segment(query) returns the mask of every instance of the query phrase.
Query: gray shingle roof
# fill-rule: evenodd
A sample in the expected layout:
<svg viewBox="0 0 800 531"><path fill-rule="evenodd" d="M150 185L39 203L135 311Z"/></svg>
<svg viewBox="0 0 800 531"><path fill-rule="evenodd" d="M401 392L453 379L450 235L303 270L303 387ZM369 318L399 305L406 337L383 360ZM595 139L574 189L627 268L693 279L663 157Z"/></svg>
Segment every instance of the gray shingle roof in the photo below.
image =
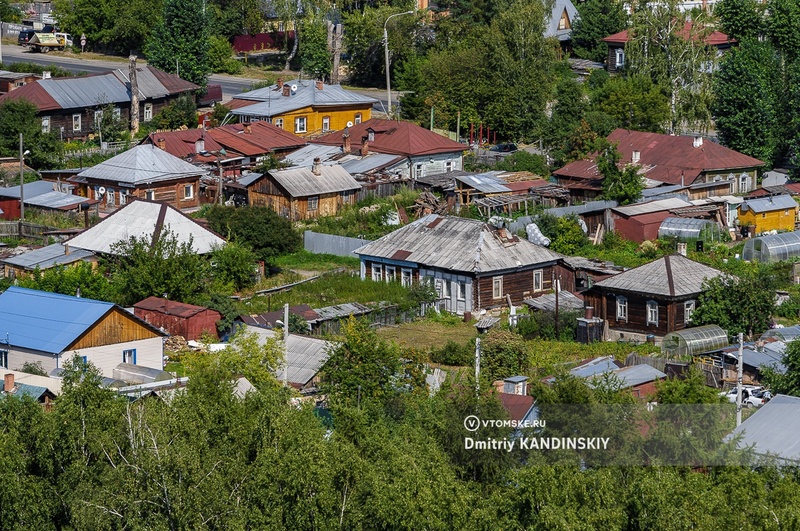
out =
<svg viewBox="0 0 800 531"><path fill-rule="evenodd" d="M724 274L718 270L691 260L681 255L670 255L633 269L618 274L614 276L596 283L595 287L613 291L622 291L670 297L679 297L697 294L702 291L702 284L704 280L714 278Z"/></svg>
<svg viewBox="0 0 800 531"><path fill-rule="evenodd" d="M192 176L198 176L204 173L201 169L152 145L147 144L136 146L78 174L78 177L91 178L135 185L146 184Z"/></svg>
<svg viewBox="0 0 800 531"><path fill-rule="evenodd" d="M560 254L522 239L502 240L492 228L480 221L463 218L430 214L354 251L363 258L374 257L401 260L426 266L462 272L481 273L516 269L533 265L550 263L562 258Z"/></svg>
<svg viewBox="0 0 800 531"><path fill-rule="evenodd" d="M275 116L306 107L357 104L372 104L378 102L375 99L344 89L339 85L324 85L322 90L317 90L314 80L294 80L283 83L290 86L297 85L298 89L293 95L283 96L282 90L275 85L235 95L235 99L253 100L255 104L230 111L235 115Z"/></svg>
<svg viewBox="0 0 800 531"><path fill-rule="evenodd" d="M270 175L293 197L306 197L320 194L333 193L351 190L357 190L361 188L360 184L341 166L323 166L320 167L321 175L314 175L308 167L269 171Z"/></svg>
<svg viewBox="0 0 800 531"><path fill-rule="evenodd" d="M316 338L294 334L290 334L286 343L286 363L288 370L283 366L276 371L276 377L280 382L284 377L284 371L287 372L287 382L296 384L305 385L312 380L322 367L327 359L331 344L326 341ZM246 325L247 332L254 333L264 340L273 338L282 339L282 335L272 330Z"/></svg>
<svg viewBox="0 0 800 531"><path fill-rule="evenodd" d="M800 439L797 435L800 431L800 398L783 395L777 395L756 412L733 431L732 436L741 434L742 438L739 442L739 447L743 448L753 445L756 453L760 455L773 454L783 459L796 461L800 460Z"/></svg>
<svg viewBox="0 0 800 531"><path fill-rule="evenodd" d="M768 212L787 209L796 209L798 206L797 202L789 195L779 195L755 199L744 201L740 207L740 209L744 212L751 210L756 213Z"/></svg>
<svg viewBox="0 0 800 531"><path fill-rule="evenodd" d="M79 249L72 250L69 254L65 254L65 249L63 244L57 243L42 248L33 250L19 255L0 260L1 263L32 270L38 267L42 270L59 265L72 263L81 260L92 257L94 253L90 251Z"/></svg>

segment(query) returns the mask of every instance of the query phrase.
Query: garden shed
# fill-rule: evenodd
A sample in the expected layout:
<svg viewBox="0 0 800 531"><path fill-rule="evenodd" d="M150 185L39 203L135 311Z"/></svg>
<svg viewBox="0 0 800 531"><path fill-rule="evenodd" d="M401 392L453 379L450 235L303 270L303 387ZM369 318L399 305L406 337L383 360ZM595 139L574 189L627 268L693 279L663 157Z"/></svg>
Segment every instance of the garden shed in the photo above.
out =
<svg viewBox="0 0 800 531"><path fill-rule="evenodd" d="M685 329L666 334L662 342L662 353L671 358L679 358L688 357L708 351L722 348L729 345L729 340L727 332L717 325L706 325Z"/></svg>
<svg viewBox="0 0 800 531"><path fill-rule="evenodd" d="M716 222L707 219L668 217L662 221L658 231L658 238L674 238L681 241L691 240L720 241L722 236L719 226Z"/></svg>
<svg viewBox="0 0 800 531"><path fill-rule="evenodd" d="M793 231L770 235L760 236L752 239L746 242L742 254L743 260L753 261L757 261L761 263L767 263L785 260L800 256L800 232Z"/></svg>

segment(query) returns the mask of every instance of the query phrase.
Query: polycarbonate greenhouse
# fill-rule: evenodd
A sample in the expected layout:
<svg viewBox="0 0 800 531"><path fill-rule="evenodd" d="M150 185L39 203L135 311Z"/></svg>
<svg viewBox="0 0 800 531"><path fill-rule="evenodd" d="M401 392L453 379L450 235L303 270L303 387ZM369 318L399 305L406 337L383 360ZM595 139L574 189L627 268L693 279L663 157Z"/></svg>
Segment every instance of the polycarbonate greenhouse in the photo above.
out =
<svg viewBox="0 0 800 531"><path fill-rule="evenodd" d="M664 219L659 228L658 235L659 238L675 238L682 241L689 240L721 241L721 232L717 223L710 220L704 219L669 217Z"/></svg>
<svg viewBox="0 0 800 531"><path fill-rule="evenodd" d="M788 342L800 337L800 325L791 326L782 328L769 329L761 335L761 339L772 338L776 338L784 342Z"/></svg>
<svg viewBox="0 0 800 531"><path fill-rule="evenodd" d="M662 353L671 358L687 358L697 354L725 347L729 345L728 333L717 325L704 325L669 333L665 335L662 343Z"/></svg>
<svg viewBox="0 0 800 531"><path fill-rule="evenodd" d="M771 235L761 236L748 240L745 244L742 254L742 259L750 261L756 261L762 263L776 262L789 259L800 256L800 232L793 231Z"/></svg>

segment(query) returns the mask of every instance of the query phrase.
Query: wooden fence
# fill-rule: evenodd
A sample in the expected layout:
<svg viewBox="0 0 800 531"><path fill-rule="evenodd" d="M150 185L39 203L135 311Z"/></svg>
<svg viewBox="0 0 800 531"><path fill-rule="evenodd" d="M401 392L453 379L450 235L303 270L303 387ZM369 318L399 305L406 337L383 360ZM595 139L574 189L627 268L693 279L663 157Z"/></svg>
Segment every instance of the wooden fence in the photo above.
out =
<svg viewBox="0 0 800 531"><path fill-rule="evenodd" d="M680 376L689 370L690 362L658 357L643 356L635 353L631 353L626 357L625 364L627 366L646 364L664 373L669 377Z"/></svg>
<svg viewBox="0 0 800 531"><path fill-rule="evenodd" d="M402 310L397 305L376 309L355 318L367 321L374 328L397 325L413 321L424 314L423 308L415 308L407 310ZM348 316L342 316L317 323L312 330L312 334L320 336L329 335L337 335L340 331L342 322L350 317Z"/></svg>
<svg viewBox="0 0 800 531"><path fill-rule="evenodd" d="M48 237L42 233L54 230L56 228L26 222L16 221L0 222L0 238L10 238L29 239L42 241L46 241Z"/></svg>

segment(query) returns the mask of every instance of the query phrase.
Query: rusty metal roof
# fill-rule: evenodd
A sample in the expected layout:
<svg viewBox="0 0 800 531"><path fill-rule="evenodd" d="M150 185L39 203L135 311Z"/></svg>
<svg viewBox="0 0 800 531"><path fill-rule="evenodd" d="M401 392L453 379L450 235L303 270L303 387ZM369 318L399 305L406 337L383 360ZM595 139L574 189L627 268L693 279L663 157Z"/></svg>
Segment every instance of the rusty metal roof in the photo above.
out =
<svg viewBox="0 0 800 531"><path fill-rule="evenodd" d="M30 83L0 96L0 104L7 101L22 99L29 101L35 105L39 111L44 111L60 109L59 103L41 86L37 83Z"/></svg>
<svg viewBox="0 0 800 531"><path fill-rule="evenodd" d="M273 170L268 173L278 183L294 198L314 196L321 194L333 193L360 189L361 185L341 166L324 166L320 167L320 175L315 175L310 168L292 168L284 170Z"/></svg>
<svg viewBox="0 0 800 531"><path fill-rule="evenodd" d="M314 143L329 145L341 146L344 132L349 133L353 149L359 146L363 137L368 137L371 129L374 134L374 140L369 142L369 151L409 156L428 155L444 153L457 153L465 151L467 147L450 139L410 122L376 119L374 118L340 131L335 132L316 139Z"/></svg>
<svg viewBox="0 0 800 531"><path fill-rule="evenodd" d="M189 318L210 308L169 300L169 299L154 297L149 297L133 305L134 309L138 309L156 312L167 315L172 315L183 318Z"/></svg>
<svg viewBox="0 0 800 531"><path fill-rule="evenodd" d="M233 124L211 129L207 132L214 140L228 150L232 150L247 156L255 156L280 151L290 150L299 148L308 144L305 140L289 132L263 121L250 123L248 128L248 124Z"/></svg>

